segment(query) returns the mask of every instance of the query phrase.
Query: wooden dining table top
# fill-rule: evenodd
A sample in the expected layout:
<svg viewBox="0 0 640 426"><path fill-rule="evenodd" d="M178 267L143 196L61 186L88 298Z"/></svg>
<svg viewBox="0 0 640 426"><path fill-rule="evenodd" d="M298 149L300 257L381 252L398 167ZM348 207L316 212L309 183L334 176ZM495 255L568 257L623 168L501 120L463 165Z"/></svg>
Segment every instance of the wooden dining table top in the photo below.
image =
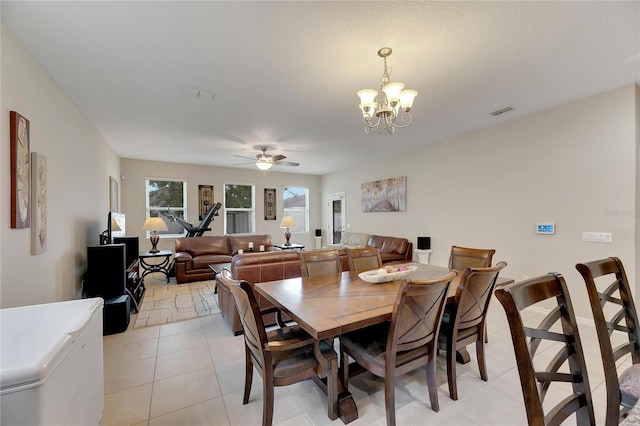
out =
<svg viewBox="0 0 640 426"><path fill-rule="evenodd" d="M256 292L286 313L316 339L325 339L374 324L390 320L393 307L400 281L372 284L363 280L355 273L345 271L340 274L311 277L301 277L254 284ZM450 270L446 267L414 263L409 263L418 267L405 278L413 280L431 280L446 275ZM452 298L455 294L461 276L460 272L450 285L448 297ZM512 279L499 277L496 285L505 285L513 282Z"/></svg>

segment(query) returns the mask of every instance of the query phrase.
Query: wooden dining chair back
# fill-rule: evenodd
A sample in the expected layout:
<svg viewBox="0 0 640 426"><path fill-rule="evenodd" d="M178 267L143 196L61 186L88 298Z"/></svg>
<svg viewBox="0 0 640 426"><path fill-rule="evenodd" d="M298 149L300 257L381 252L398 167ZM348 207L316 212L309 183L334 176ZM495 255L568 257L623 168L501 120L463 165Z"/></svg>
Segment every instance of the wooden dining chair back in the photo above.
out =
<svg viewBox="0 0 640 426"><path fill-rule="evenodd" d="M377 247L363 247L359 248L345 248L345 253L346 251L350 271L355 272L360 272L378 269L382 267L382 262L379 251Z"/></svg>
<svg viewBox="0 0 640 426"><path fill-rule="evenodd" d="M342 268L338 250L313 250L309 251L300 251L299 254L301 265L301 271L302 277L309 277L322 275L337 274L342 272Z"/></svg>
<svg viewBox="0 0 640 426"><path fill-rule="evenodd" d="M499 273L503 268L507 266L506 262L499 262L495 267L485 268L466 268L462 273L453 302L447 304L444 315L438 344L438 348L447 350L447 372L450 397L454 400L458 399L456 372L456 351L472 343L476 345L477 360L481 378L484 382L488 380L484 347L486 329L486 317Z"/></svg>
<svg viewBox="0 0 640 426"><path fill-rule="evenodd" d="M510 329L517 362L528 422L530 426L558 425L575 413L577 425L595 425L591 393L583 350L572 304L564 278L559 274L554 273L526 280L496 289L495 294L505 310ZM536 303L554 300L557 304L536 327L523 321L522 311ZM543 403L552 383L559 393L571 385L570 394L552 407L544 406L551 409L545 414ZM553 348L544 350L540 360L535 358L541 343L561 344L555 356L551 352Z"/></svg>
<svg viewBox="0 0 640 426"><path fill-rule="evenodd" d="M586 285L599 343L604 370L607 397L606 426L618 424L622 415L637 402L640 395L640 342L638 317L627 276L622 262L616 257L576 264L576 268L582 276ZM631 366L625 369L622 374L618 374L618 360L630 354Z"/></svg>
<svg viewBox="0 0 640 426"><path fill-rule="evenodd" d="M243 405L248 404L251 389L254 366L263 380L263 411L262 426L272 425L274 406L274 386L285 386L315 377L327 378L328 404L328 414L330 419L336 419L338 415L337 388L337 376L338 364L336 351L324 342L318 342L297 325L266 331L263 323L262 316L250 284L245 281L233 280L229 271L224 270L215 276L218 284L226 286L233 295L244 332L245 348L245 383L243 399Z"/></svg>
<svg viewBox="0 0 640 426"><path fill-rule="evenodd" d="M449 261L449 268L461 271L469 267L474 268L486 268L492 266L492 258L495 253L495 249L482 249L462 247L453 245L451 249Z"/></svg>
<svg viewBox="0 0 640 426"><path fill-rule="evenodd" d="M340 342L342 373L343 384L347 389L350 372L349 356L361 367L351 371L357 374L365 369L378 376L384 378L385 386L385 402L387 425L395 425L395 377L405 374L421 366L426 365L427 385L432 409L437 412L439 408L436 378L436 356L435 347L450 283L457 276L457 272L453 271L437 279L426 281L418 281L404 280L400 282L390 321L341 335Z"/></svg>

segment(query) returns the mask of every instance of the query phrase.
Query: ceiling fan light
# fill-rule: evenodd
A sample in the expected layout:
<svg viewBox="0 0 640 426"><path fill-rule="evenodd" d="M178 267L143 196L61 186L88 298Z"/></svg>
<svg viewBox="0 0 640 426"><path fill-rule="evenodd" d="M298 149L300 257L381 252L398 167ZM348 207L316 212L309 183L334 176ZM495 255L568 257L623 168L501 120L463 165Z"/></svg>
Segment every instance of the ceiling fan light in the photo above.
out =
<svg viewBox="0 0 640 426"><path fill-rule="evenodd" d="M403 109L408 110L412 107L414 100L414 99L418 94L419 93L415 90L403 90L400 94L400 104Z"/></svg>
<svg viewBox="0 0 640 426"><path fill-rule="evenodd" d="M265 171L270 169L273 165L273 163L266 161L258 161L254 164L261 170Z"/></svg>
<svg viewBox="0 0 640 426"><path fill-rule="evenodd" d="M400 82L393 82L389 83L383 87L383 90L388 99L389 102L399 102L401 92L405 85L404 83Z"/></svg>

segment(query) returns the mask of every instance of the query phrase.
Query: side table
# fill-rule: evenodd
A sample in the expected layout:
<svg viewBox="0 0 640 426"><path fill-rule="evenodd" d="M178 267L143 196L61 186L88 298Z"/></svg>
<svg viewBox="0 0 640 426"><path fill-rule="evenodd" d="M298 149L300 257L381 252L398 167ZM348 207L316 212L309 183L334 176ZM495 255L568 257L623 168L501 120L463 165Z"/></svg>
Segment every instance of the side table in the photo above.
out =
<svg viewBox="0 0 640 426"><path fill-rule="evenodd" d="M306 246L305 245L293 243L289 244L291 245L279 244L275 244L272 246L277 247L283 250L300 250L304 248Z"/></svg>
<svg viewBox="0 0 640 426"><path fill-rule="evenodd" d="M140 266L142 271L141 279L144 279L145 276L151 273L159 272L165 274L168 284L172 266L172 259L173 251L169 250L161 250L156 253L144 252L139 254ZM152 263L147 262L151 259L160 260Z"/></svg>

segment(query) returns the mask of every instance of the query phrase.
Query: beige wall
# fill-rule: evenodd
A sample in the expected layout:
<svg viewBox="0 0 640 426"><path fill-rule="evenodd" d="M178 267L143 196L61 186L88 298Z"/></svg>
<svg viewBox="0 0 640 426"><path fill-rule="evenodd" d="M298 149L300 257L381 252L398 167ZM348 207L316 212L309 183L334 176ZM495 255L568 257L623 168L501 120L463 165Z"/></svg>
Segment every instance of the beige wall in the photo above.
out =
<svg viewBox="0 0 640 426"><path fill-rule="evenodd" d="M583 285L575 268L576 262L611 256L619 256L625 264L630 278L634 283L636 264L637 193L638 134L636 129L637 87L630 86L434 144L369 165L323 176L322 194L346 192L347 219L352 231L401 236L415 242L418 235L432 236L431 264L446 265L451 245L496 248L495 261L506 260L509 265L503 274L517 279L557 271L564 274L575 294L578 315L590 317ZM407 175L407 211L394 213L361 213L359 193L361 182ZM613 232L613 244L581 242L582 231ZM556 222L557 234L552 236L536 235L534 226L539 222ZM323 211L323 225L327 227L327 212Z"/></svg>
<svg viewBox="0 0 640 426"><path fill-rule="evenodd" d="M313 230L320 227L320 212L317 207L320 203L319 189L320 185L320 176L284 173L273 169L265 173L258 170L216 167L126 159L122 159L121 165L123 178L121 182L122 194L122 210L126 216L127 236L140 236L140 250L150 249L150 244L140 229L146 217L145 178L170 178L187 180L188 222L194 225L199 224L198 209L198 185L214 185L214 201L223 203L224 183L254 185L256 197L256 233L270 233L274 243L284 243L284 230L279 228L283 213L283 187L288 186L297 186L309 188L310 205L315 206L310 212L310 233L294 233L291 238L292 242L304 244L309 247L313 247ZM277 220L264 221L264 188L275 188L277 197ZM210 225L212 230L204 235L224 235L224 224L223 213L221 209L220 216L214 218ZM167 238L161 240L158 248L163 249L173 249L175 239Z"/></svg>
<svg viewBox="0 0 640 426"><path fill-rule="evenodd" d="M1 235L0 242L0 307L9 307L80 298L81 282L86 266L86 245L98 244L98 234L105 228L108 209L108 177L120 175L119 158L92 125L67 97L5 25L2 25L1 54L1 84L2 146L0 150L1 195L0 208ZM44 254L30 255L30 229L10 229L9 111L15 110L30 120L31 150L47 156L47 225L48 247Z"/></svg>

